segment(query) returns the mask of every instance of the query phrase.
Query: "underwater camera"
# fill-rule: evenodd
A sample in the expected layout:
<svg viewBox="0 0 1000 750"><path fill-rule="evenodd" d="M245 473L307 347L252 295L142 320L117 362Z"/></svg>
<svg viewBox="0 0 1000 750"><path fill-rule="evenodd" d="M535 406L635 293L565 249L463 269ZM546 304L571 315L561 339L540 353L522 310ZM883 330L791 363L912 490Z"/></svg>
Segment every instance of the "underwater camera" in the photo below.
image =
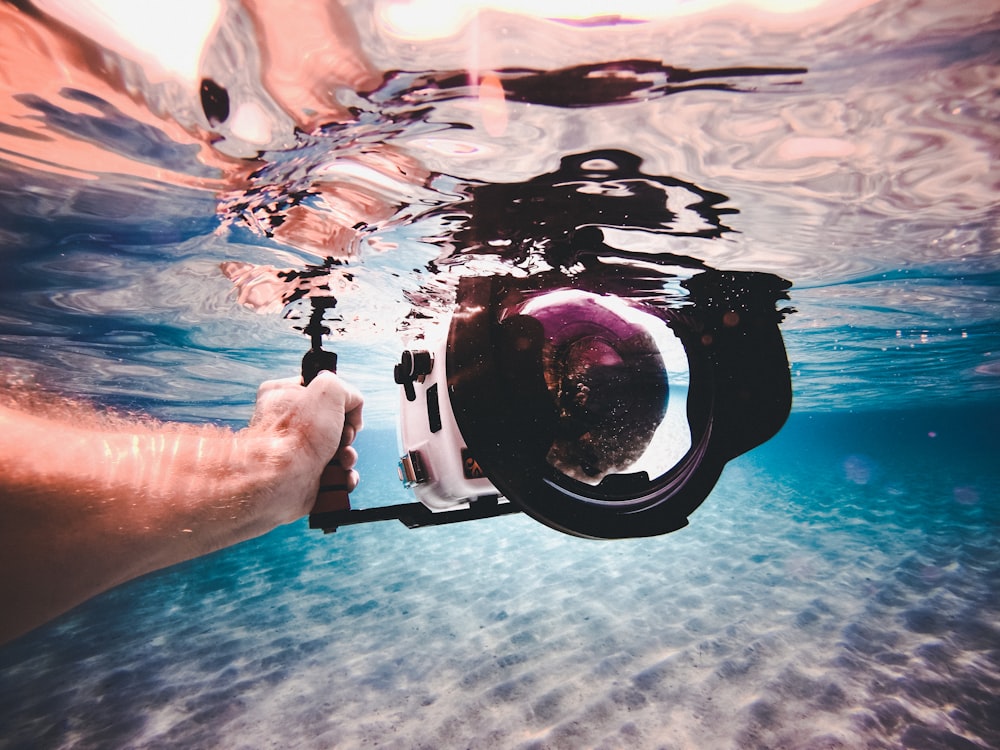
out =
<svg viewBox="0 0 1000 750"><path fill-rule="evenodd" d="M583 537L608 539L661 535L681 528L714 487L726 463L771 438L787 419L792 399L789 366L778 326L783 313L774 308L789 283L770 274L707 269L681 282L687 293L682 305L665 306L609 294L583 281L548 284L536 277L462 277L446 336L422 349L405 351L393 374L402 391L400 399L401 478L420 502L358 510L343 508L311 514L311 526L329 531L346 524L397 518L412 527L489 517L520 511L559 531Z"/></svg>

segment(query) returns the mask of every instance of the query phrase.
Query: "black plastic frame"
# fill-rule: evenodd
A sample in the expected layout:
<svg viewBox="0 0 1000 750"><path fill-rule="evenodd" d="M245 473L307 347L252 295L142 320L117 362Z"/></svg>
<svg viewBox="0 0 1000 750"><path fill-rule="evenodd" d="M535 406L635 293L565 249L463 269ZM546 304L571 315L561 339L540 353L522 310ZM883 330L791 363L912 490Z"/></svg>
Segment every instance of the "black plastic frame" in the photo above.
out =
<svg viewBox="0 0 1000 750"><path fill-rule="evenodd" d="M452 405L460 431L492 483L509 500L538 521L566 533L591 538L622 538L661 535L684 527L689 516L712 491L727 461L772 437L786 420L791 404L790 376L774 303L787 284L770 275L709 270L687 280L691 306L655 310L680 339L688 356L690 375L688 417L693 443L686 455L664 475L647 479L639 493L612 480L593 486L570 479L553 468L546 459L551 433L540 384L523 381L516 363L504 361L503 326L497 315L501 299L531 282L506 276L463 278L459 284L457 307L448 336L447 377Z"/></svg>

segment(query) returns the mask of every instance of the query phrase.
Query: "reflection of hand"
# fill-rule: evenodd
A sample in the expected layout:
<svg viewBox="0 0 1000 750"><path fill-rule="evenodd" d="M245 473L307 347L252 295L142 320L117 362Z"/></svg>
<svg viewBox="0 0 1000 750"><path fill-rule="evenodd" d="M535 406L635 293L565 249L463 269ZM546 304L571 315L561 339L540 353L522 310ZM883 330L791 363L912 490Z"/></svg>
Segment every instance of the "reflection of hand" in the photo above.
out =
<svg viewBox="0 0 1000 750"><path fill-rule="evenodd" d="M356 389L334 374L324 370L304 389L297 377L264 382L259 388L255 412L249 432L267 434L284 441L291 440L287 457L289 465L278 477L280 491L275 487L275 501L281 504L275 523L291 521L308 512L315 501L321 473L330 460L335 458L347 472L348 492L358 485L358 473L353 470L358 458L352 444L362 425L362 396Z"/></svg>
<svg viewBox="0 0 1000 750"><path fill-rule="evenodd" d="M261 50L263 83L268 92L304 132L310 132L320 124L349 118L349 111L336 100L336 91L345 87L365 92L376 87L381 79L363 53L358 35L348 14L336 2L298 3L292 12L283 0L244 0L244 6L252 18Z"/></svg>

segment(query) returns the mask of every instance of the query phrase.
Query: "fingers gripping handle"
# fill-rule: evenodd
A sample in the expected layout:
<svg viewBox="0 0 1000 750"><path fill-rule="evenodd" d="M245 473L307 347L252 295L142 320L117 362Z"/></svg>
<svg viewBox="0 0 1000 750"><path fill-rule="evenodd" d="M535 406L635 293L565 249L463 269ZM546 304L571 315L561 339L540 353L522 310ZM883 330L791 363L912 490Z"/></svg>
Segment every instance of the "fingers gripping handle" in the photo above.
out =
<svg viewBox="0 0 1000 750"><path fill-rule="evenodd" d="M351 509L347 481L347 471L334 459L325 468L321 475L319 492L311 513L324 513L332 511L347 510Z"/></svg>
<svg viewBox="0 0 1000 750"><path fill-rule="evenodd" d="M321 474L319 491L312 513L323 513L333 511L350 509L350 501L348 493L348 472L342 467L337 459L333 459L325 468ZM305 355L302 362L302 375L303 385L307 386L321 371L326 370L336 373L337 363L337 353L312 348Z"/></svg>

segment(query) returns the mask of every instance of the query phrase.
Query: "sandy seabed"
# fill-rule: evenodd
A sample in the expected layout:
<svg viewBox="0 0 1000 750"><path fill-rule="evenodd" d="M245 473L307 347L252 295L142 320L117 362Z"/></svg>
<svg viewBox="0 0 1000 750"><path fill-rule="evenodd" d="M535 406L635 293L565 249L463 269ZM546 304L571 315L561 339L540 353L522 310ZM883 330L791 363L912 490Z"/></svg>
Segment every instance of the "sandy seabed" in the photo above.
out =
<svg viewBox="0 0 1000 750"><path fill-rule="evenodd" d="M327 537L298 523L258 540L123 586L0 650L0 747L7 748L786 748L1000 748L1000 559L996 468L941 438L930 450L873 439L866 445L817 437L802 419L765 447L734 462L686 530L653 539L601 542L566 537L521 516L410 531L395 523L344 528ZM370 432L356 505L408 500L391 476L392 435Z"/></svg>

